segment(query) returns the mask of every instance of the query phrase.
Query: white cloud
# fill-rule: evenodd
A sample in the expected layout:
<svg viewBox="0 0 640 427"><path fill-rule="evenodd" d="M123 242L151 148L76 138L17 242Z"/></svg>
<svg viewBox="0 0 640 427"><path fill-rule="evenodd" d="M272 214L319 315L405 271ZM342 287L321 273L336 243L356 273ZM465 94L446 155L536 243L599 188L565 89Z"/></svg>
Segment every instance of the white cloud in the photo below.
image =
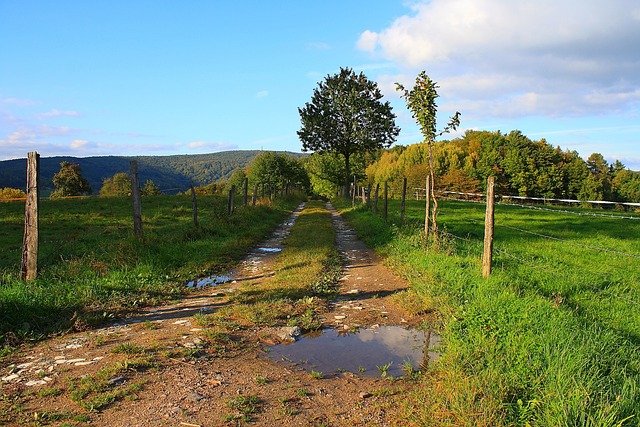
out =
<svg viewBox="0 0 640 427"><path fill-rule="evenodd" d="M2 103L10 105L14 105L20 107L27 107L37 105L37 102L28 99L8 98L4 98L3 100L2 98Z"/></svg>
<svg viewBox="0 0 640 427"><path fill-rule="evenodd" d="M187 148L192 150L203 151L220 151L236 149L238 148L237 145L225 142L218 142L198 141L194 141L185 144Z"/></svg>
<svg viewBox="0 0 640 427"><path fill-rule="evenodd" d="M79 117L80 115L81 114L75 111L62 111L57 109L53 109L49 111L44 113L35 114L35 116L39 119L54 117Z"/></svg>
<svg viewBox="0 0 640 427"><path fill-rule="evenodd" d="M70 148L74 149L74 150L86 148L89 143L89 141L88 140L76 139L70 143Z"/></svg>
<svg viewBox="0 0 640 427"><path fill-rule="evenodd" d="M312 50L319 51L323 51L330 50L331 46L327 43L323 42L307 42L306 45L307 49Z"/></svg>
<svg viewBox="0 0 640 427"><path fill-rule="evenodd" d="M369 52L373 52L375 49L378 42L378 34L369 30L365 30L360 36L357 42L357 47L361 50Z"/></svg>
<svg viewBox="0 0 640 427"><path fill-rule="evenodd" d="M269 94L270 93L266 90L261 90L256 93L256 97L259 98L267 97Z"/></svg>
<svg viewBox="0 0 640 427"><path fill-rule="evenodd" d="M619 111L639 104L640 68L640 50L636 47L640 36L640 11L635 0L502 0L433 0L414 3L411 7L412 13L398 18L388 27L376 32L370 29L361 33L356 46L362 51L393 61L402 73L394 76L380 76L377 80L388 96L394 90L391 81L411 85L418 71L424 69L440 86L439 94L455 108L480 115L523 115L533 113L549 115L599 113Z"/></svg>

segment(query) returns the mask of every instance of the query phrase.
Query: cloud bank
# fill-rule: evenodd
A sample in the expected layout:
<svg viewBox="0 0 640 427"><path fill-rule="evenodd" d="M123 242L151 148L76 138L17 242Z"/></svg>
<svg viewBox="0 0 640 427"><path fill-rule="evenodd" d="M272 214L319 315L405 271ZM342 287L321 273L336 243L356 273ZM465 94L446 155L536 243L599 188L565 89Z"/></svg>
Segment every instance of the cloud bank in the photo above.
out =
<svg viewBox="0 0 640 427"><path fill-rule="evenodd" d="M387 28L377 31L369 29L361 33L356 45L360 50L396 63L401 71L394 79L411 85L418 70L424 69L439 83L445 102L464 102L466 112L496 116L521 116L533 114L555 116L619 113L637 108L640 102L640 50L637 46L640 35L640 3L634 0L567 0L560 2L548 0L433 0L412 3L410 14L398 18Z"/></svg>

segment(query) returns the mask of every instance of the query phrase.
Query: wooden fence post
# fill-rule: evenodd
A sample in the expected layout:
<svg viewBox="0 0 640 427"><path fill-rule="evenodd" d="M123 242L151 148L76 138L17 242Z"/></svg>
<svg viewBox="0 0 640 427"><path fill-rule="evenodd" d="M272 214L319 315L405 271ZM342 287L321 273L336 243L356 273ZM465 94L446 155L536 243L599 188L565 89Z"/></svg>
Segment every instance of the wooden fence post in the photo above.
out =
<svg viewBox="0 0 640 427"><path fill-rule="evenodd" d="M235 195L236 185L232 185L228 195L228 202L227 207L229 217L233 212Z"/></svg>
<svg viewBox="0 0 640 427"><path fill-rule="evenodd" d="M27 172L25 212L23 244L22 251L21 270L20 277L24 280L31 280L36 278L37 274L37 270L39 234L39 173L40 157L37 152L29 152L27 158Z"/></svg>
<svg viewBox="0 0 640 427"><path fill-rule="evenodd" d="M388 212L388 183L389 182L385 181L384 188L384 201L383 216L385 220L387 220Z"/></svg>
<svg viewBox="0 0 640 427"><path fill-rule="evenodd" d="M140 188L138 176L138 164L136 160L130 160L130 175L133 211L134 234L139 240L143 238L142 220L141 207L141 201Z"/></svg>
<svg viewBox="0 0 640 427"><path fill-rule="evenodd" d="M247 207L248 203L248 179L246 176L244 180L243 197L243 207Z"/></svg>
<svg viewBox="0 0 640 427"><path fill-rule="evenodd" d="M494 176L489 176L487 182L486 203L485 226L483 262L483 268L482 273L485 278L491 274L494 225Z"/></svg>
<svg viewBox="0 0 640 427"><path fill-rule="evenodd" d="M254 186L253 194L252 199L252 206L256 206L257 198L258 188L258 184L257 182Z"/></svg>
<svg viewBox="0 0 640 427"><path fill-rule="evenodd" d="M357 188L356 177L354 174L353 178L352 191L352 207L356 206L355 205L355 201L357 192Z"/></svg>
<svg viewBox="0 0 640 427"><path fill-rule="evenodd" d="M261 198L264 199L265 197L265 183L263 183L265 182L261 183Z"/></svg>
<svg viewBox="0 0 640 427"><path fill-rule="evenodd" d="M406 201L407 179L406 176L403 180L402 194L401 207L401 222L404 222L405 213Z"/></svg>
<svg viewBox="0 0 640 427"><path fill-rule="evenodd" d="M425 200L426 198L425 206L426 204L425 221L424 228L425 234L428 238L429 232L430 209L430 196L431 190L430 185L431 187L430 177L431 176L427 175L426 180L426 188Z"/></svg>
<svg viewBox="0 0 640 427"><path fill-rule="evenodd" d="M374 214L377 214L378 206L379 191L380 185L378 182L376 185L374 196L373 211Z"/></svg>
<svg viewBox="0 0 640 427"><path fill-rule="evenodd" d="M198 227L198 215L197 202L195 189L193 183L193 181L190 182L190 187L192 199L193 215L194 226Z"/></svg>

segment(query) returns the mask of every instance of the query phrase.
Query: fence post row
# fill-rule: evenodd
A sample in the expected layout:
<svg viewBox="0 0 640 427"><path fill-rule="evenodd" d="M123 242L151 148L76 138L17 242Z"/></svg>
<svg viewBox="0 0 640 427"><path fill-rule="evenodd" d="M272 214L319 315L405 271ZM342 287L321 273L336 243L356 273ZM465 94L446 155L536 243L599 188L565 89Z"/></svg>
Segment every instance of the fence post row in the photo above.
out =
<svg viewBox="0 0 640 427"><path fill-rule="evenodd" d="M495 178L491 175L487 181L486 204L485 224L484 247L482 262L482 275L486 278L491 274L493 241L494 225L494 184Z"/></svg>
<svg viewBox="0 0 640 427"><path fill-rule="evenodd" d="M138 164L136 160L130 160L130 172L131 188L133 208L134 235L138 238L142 239L143 237L142 221L141 206L141 201L140 188L138 176Z"/></svg>
<svg viewBox="0 0 640 427"><path fill-rule="evenodd" d="M231 215L233 212L236 187L235 185L232 185L230 191L229 189L227 207L228 215Z"/></svg>
<svg viewBox="0 0 640 427"><path fill-rule="evenodd" d="M38 249L39 233L39 173L40 157L37 152L29 152L27 158L27 190L25 206L25 212L24 229L22 253L20 278L24 280L31 280L36 278L37 274Z"/></svg>
<svg viewBox="0 0 640 427"><path fill-rule="evenodd" d="M193 218L194 224L197 228L198 226L198 217L197 202L195 189L192 181L191 180L190 185L190 189L192 198L193 214Z"/></svg>
<svg viewBox="0 0 640 427"><path fill-rule="evenodd" d="M373 209L374 214L377 214L378 206L379 191L380 185L378 182L376 185L374 196Z"/></svg>

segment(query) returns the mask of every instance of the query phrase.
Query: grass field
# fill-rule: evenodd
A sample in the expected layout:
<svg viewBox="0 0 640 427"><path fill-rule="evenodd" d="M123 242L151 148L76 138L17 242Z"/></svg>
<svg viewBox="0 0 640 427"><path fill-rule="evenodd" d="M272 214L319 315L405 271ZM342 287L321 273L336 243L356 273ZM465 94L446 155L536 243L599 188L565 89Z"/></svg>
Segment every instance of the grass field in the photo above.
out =
<svg viewBox="0 0 640 427"><path fill-rule="evenodd" d="M399 225L399 203L392 201L388 223L364 209L343 208L347 217L366 241L388 256L388 263L411 282L414 300L421 301L424 310L438 311L440 323L435 325L444 336L443 356L424 380L424 385L406 402L406 417L415 425L640 426L640 220L579 215L499 205L496 210L494 269L489 280L481 277L484 204L442 201L438 224L446 231L438 244L425 240L423 233L424 202L408 202L405 225ZM610 213L601 211L571 210L575 213Z"/></svg>
<svg viewBox="0 0 640 427"><path fill-rule="evenodd" d="M222 272L246 253L249 248L268 235L285 217L299 201L292 198L275 202L274 206L239 207L230 218L226 213L226 200L217 196L202 196L198 197L199 227L193 224L191 198L186 196L155 196L142 199L144 240L140 241L133 236L130 198L97 198L41 201L40 210L40 246L38 279L25 283L18 279L23 228L24 204L19 202L0 203L0 295L0 340L8 344L17 339L36 338L48 333L73 328L100 321L136 307L160 303L186 292L185 283L194 278Z"/></svg>

